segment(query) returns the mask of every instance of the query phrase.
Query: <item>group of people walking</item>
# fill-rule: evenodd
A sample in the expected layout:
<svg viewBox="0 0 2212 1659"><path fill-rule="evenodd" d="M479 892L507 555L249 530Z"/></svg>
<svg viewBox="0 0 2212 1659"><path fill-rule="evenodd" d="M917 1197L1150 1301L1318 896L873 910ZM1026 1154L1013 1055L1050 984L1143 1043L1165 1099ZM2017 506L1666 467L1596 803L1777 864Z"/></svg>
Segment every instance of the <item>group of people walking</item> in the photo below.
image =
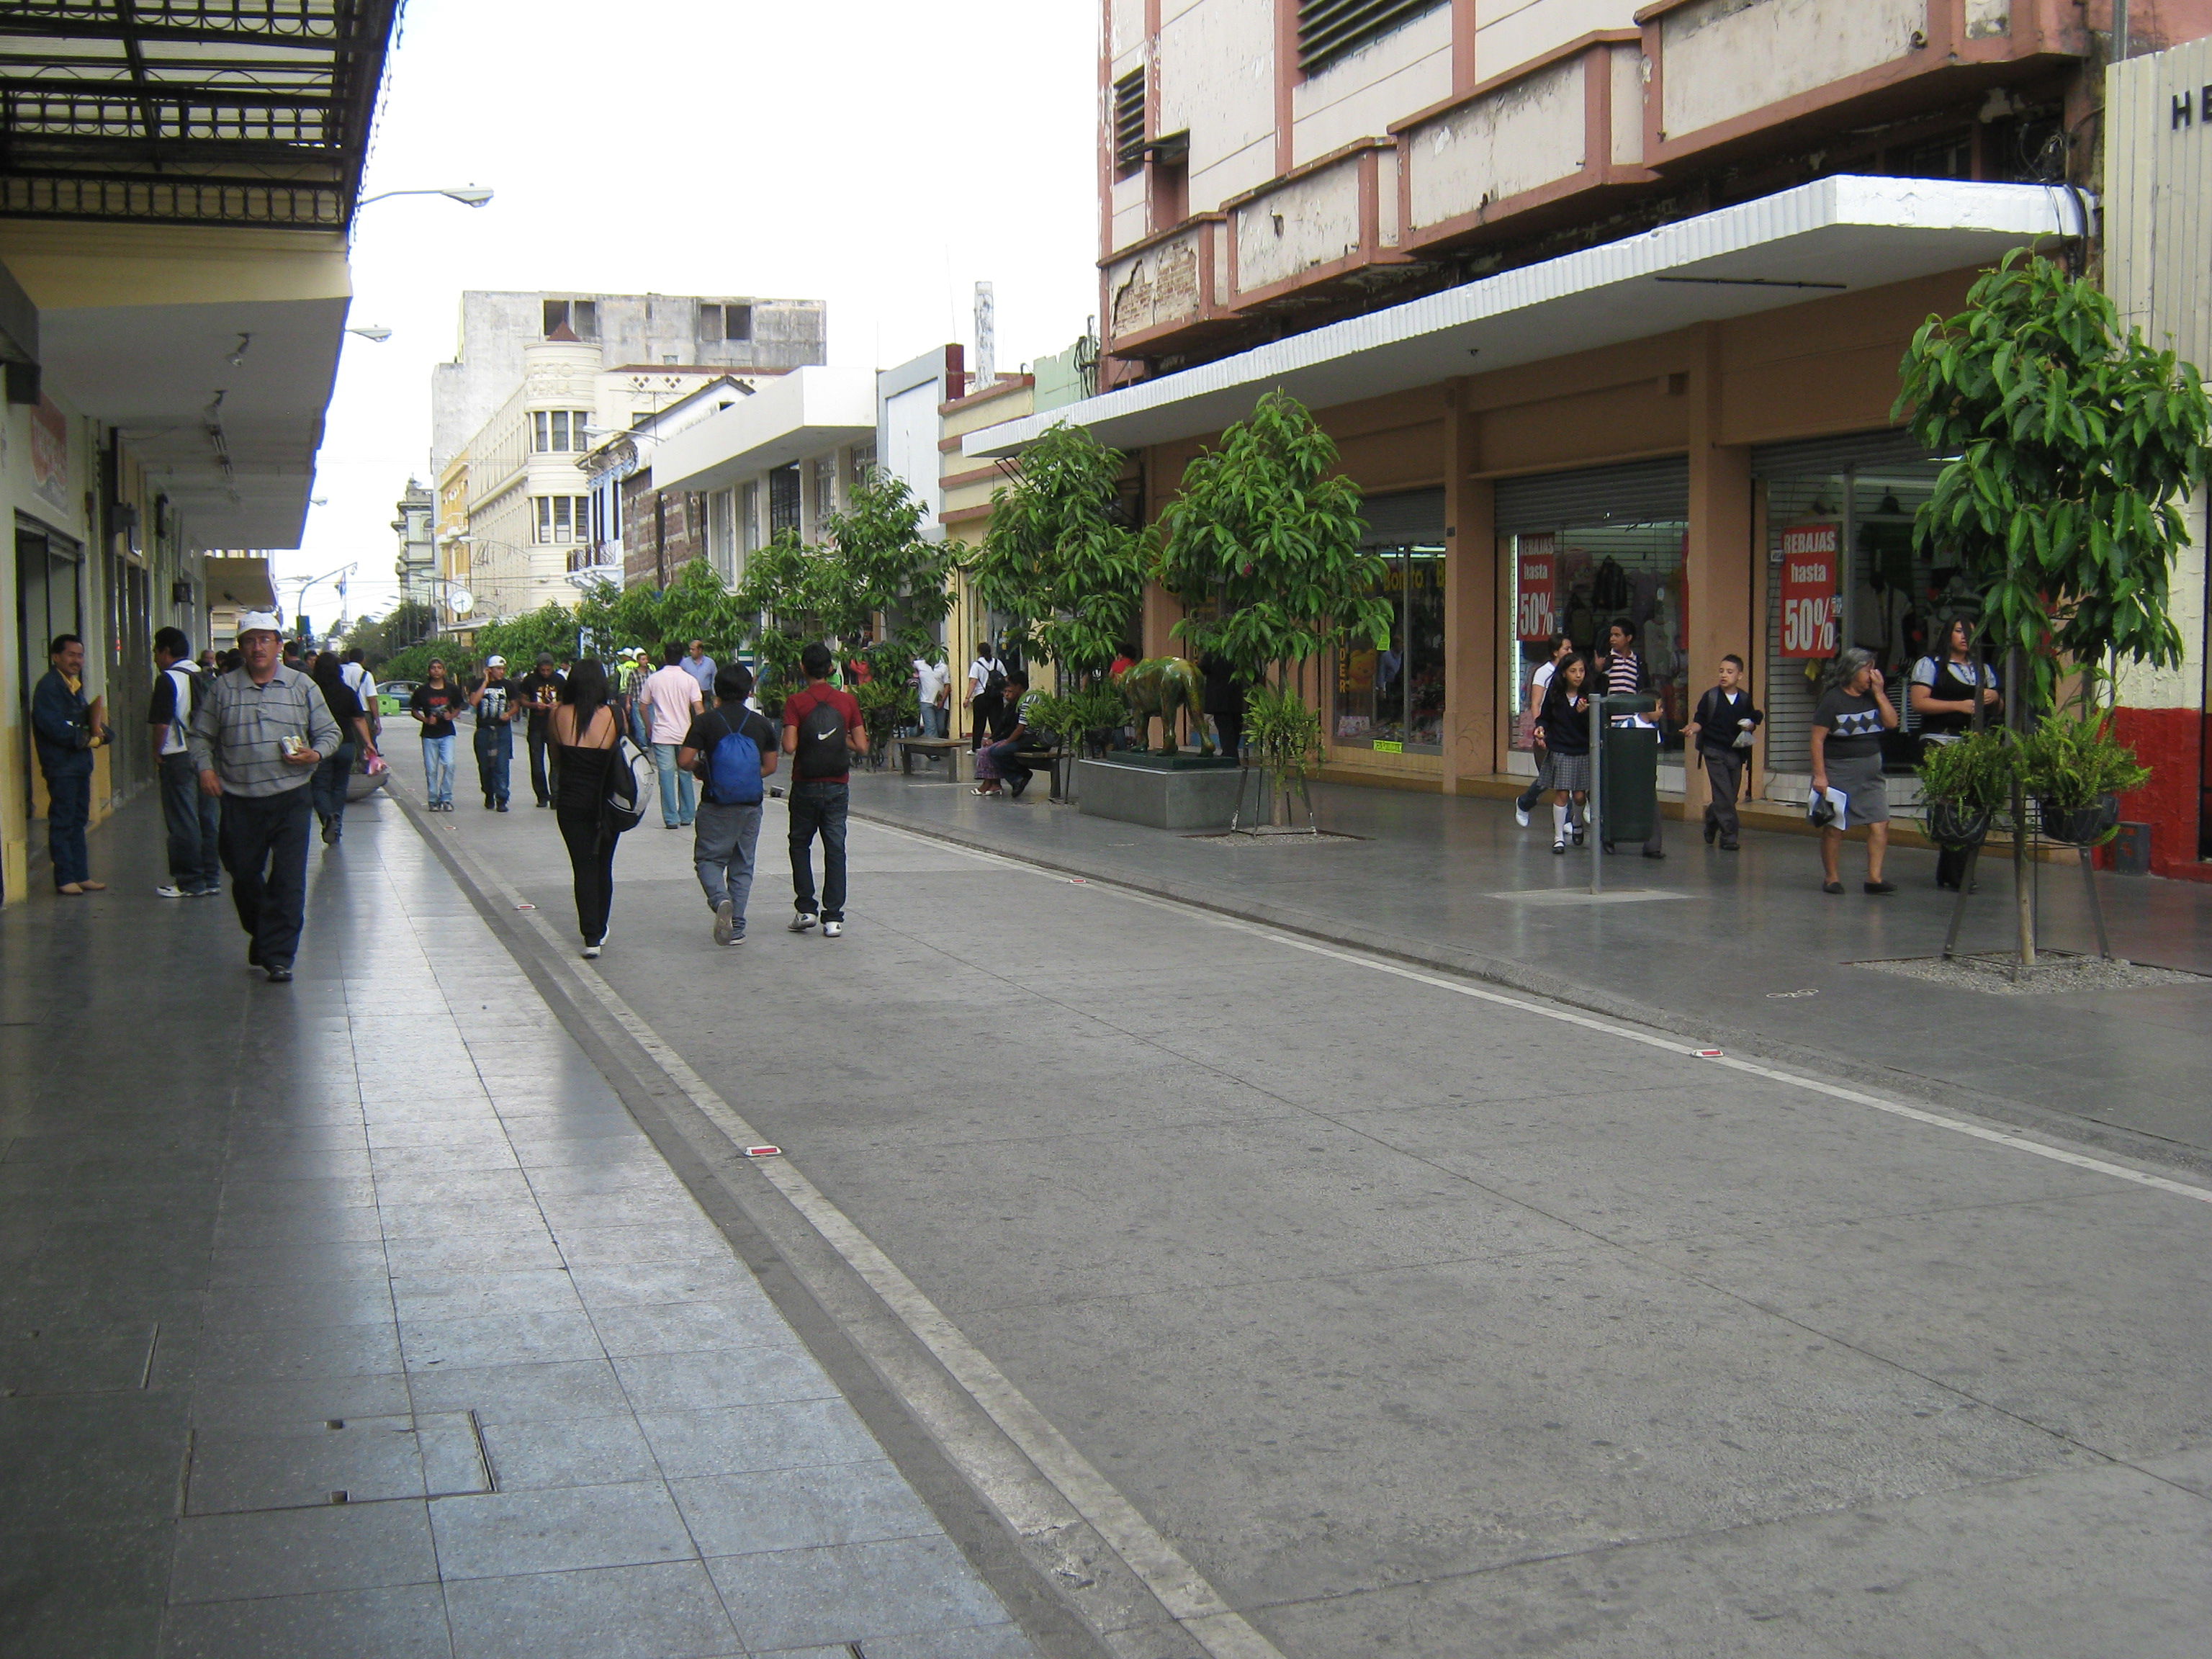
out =
<svg viewBox="0 0 2212 1659"><path fill-rule="evenodd" d="M1863 891L1879 897L1898 890L1884 875L1890 818L1883 738L1903 725L1872 652L1852 646L1832 662L1809 727L1808 817L1820 832L1823 892L1842 895L1841 849L1850 828L1867 828L1868 863ZM1552 795L1553 850L1558 855L1586 842L1592 766L1592 723L1602 696L1628 696L1650 691L1649 675L1635 648L1634 627L1625 618L1609 624L1605 650L1584 653L1565 635L1553 635L1527 685L1519 744L1535 752L1536 775L1515 802L1516 822L1527 828L1546 794ZM1684 742L1710 784L1702 826L1705 842L1727 853L1740 850L1740 802L1756 734L1766 717L1751 699L1744 659L1729 653L1684 728ZM1917 661L1907 678L1908 702L1924 743L1954 742L2001 701L1996 674L1978 659L1972 621L1954 617L1945 623L1939 649ZM1939 854L1936 884L1954 890L1963 878L1966 854L1947 847ZM1650 723L1644 714L1606 714L1609 729ZM1644 856L1665 857L1656 817Z"/></svg>

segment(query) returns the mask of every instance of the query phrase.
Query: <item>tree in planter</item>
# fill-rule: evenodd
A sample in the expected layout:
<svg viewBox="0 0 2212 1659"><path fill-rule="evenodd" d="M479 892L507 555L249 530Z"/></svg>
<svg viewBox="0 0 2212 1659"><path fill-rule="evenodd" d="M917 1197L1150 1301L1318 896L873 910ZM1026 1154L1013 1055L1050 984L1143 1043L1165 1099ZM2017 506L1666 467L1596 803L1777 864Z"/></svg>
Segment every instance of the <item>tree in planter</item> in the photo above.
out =
<svg viewBox="0 0 2212 1659"><path fill-rule="evenodd" d="M1127 461L1122 453L1101 445L1086 431L1060 422L1053 426L1021 457L1012 482L994 490L990 528L964 567L984 605L1014 619L1006 641L1025 654L1050 662L1063 691L1104 672L1134 628L1154 548L1149 531L1128 524L1120 505L1120 483Z"/></svg>
<svg viewBox="0 0 2212 1659"><path fill-rule="evenodd" d="M2121 660L2163 667L2179 663L2183 643L2170 612L2171 568L2186 535L2180 502L2204 479L2212 411L2195 368L2121 330L2110 299L2044 258L2016 252L1975 283L1963 313L1924 323L1905 356L1897 413L1930 451L1953 456L1915 522L1918 540L1957 559L1982 597L1982 634L2005 652L2016 729L2053 708L2065 664L2079 665L2085 710L2110 665ZM2027 790L2016 768L2012 785L2019 949L2023 967L2034 961L2033 908L2027 876Z"/></svg>
<svg viewBox="0 0 2212 1659"><path fill-rule="evenodd" d="M1212 613L1187 615L1174 629L1192 656L1219 655L1251 693L1248 718L1259 720L1261 689L1294 696L1291 676L1297 666L1329 648L1357 644L1387 645L1395 614L1383 591L1386 562L1362 548L1358 489L1336 471L1337 447L1297 399L1278 391L1261 398L1249 420L1228 428L1218 449L1202 453L1187 465L1178 498L1162 514L1163 544L1155 578L1193 608L1212 602ZM1255 724L1253 744L1284 786L1274 817L1288 823L1290 781L1304 782L1304 765L1259 743Z"/></svg>
<svg viewBox="0 0 2212 1659"><path fill-rule="evenodd" d="M804 682L799 659L805 644L823 634L820 613L825 581L819 568L819 551L805 545L793 531L785 530L749 556L740 581L730 595L730 609L739 620L739 633L754 651L758 665L758 695L764 707L775 708Z"/></svg>
<svg viewBox="0 0 2212 1659"><path fill-rule="evenodd" d="M917 701L908 684L915 659L935 651L943 618L951 608L951 556L946 543L927 541L920 532L924 509L900 478L875 467L855 486L847 507L828 517L817 574L817 611L825 632L852 650L864 635L871 641L860 653L870 675L862 689L897 687L902 694L894 699L886 690L875 693L870 733L872 753L881 757L894 726L919 720ZM865 713L872 708L870 697L861 697Z"/></svg>

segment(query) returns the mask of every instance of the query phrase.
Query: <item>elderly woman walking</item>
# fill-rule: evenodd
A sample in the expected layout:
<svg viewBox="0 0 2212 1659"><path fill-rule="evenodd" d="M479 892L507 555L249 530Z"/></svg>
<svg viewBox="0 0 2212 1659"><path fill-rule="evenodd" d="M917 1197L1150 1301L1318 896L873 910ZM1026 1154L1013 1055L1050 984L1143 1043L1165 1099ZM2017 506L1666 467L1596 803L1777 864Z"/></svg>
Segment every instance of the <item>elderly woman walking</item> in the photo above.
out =
<svg viewBox="0 0 2212 1659"><path fill-rule="evenodd" d="M1816 706L1810 733L1812 805L1820 832L1824 893L1841 896L1840 850L1847 830L1863 823L1868 829L1868 870L1863 890L1872 896L1894 893L1895 886L1883 878L1889 811L1881 749L1881 732L1898 728L1900 718L1887 696L1871 653L1854 646L1839 655L1829 690ZM1823 816L1824 798L1832 790L1844 798L1832 816Z"/></svg>

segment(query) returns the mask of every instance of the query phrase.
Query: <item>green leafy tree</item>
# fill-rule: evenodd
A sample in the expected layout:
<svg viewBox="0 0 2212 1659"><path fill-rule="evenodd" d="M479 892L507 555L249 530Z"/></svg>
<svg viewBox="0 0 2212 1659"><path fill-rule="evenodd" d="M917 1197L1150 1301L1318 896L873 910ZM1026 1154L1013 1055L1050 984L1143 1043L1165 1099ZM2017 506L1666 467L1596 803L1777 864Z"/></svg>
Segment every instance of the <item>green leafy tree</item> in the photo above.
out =
<svg viewBox="0 0 2212 1659"><path fill-rule="evenodd" d="M1246 687L1253 747L1284 787L1274 817L1278 824L1288 823L1290 784L1302 784L1311 746L1280 703L1293 693L1291 674L1296 666L1333 647L1388 644L1396 611L1383 589L1388 566L1378 555L1362 550L1358 491L1337 469L1337 447L1297 399L1278 391L1262 398L1249 421L1229 427L1218 449L1201 453L1187 465L1179 495L1164 513L1157 577L1189 611L1173 629L1192 657L1220 656Z"/></svg>
<svg viewBox="0 0 2212 1659"><path fill-rule="evenodd" d="M1012 482L994 490L991 526L965 567L984 605L1014 619L1007 641L1024 653L1052 662L1058 678L1071 684L1103 672L1135 629L1146 576L1157 553L1150 531L1127 524L1120 505L1120 484L1127 459L1081 429L1058 422L1022 455Z"/></svg>
<svg viewBox="0 0 2212 1659"><path fill-rule="evenodd" d="M1954 553L1983 596L1982 634L2026 667L2037 708L2051 708L2066 662L2092 672L2082 689L2117 659L2164 667L2179 664L2184 643L2169 611L2172 563L2188 537L2181 504L2204 477L2212 413L2196 368L2122 331L2111 299L2045 258L2014 253L1974 283L1966 312L1948 319L1930 317L1917 333L1905 360L1897 412L1929 450L1951 456L1915 526L1921 543Z"/></svg>
<svg viewBox="0 0 2212 1659"><path fill-rule="evenodd" d="M1329 648L1353 643L1387 644L1395 613L1382 589L1387 564L1379 556L1362 550L1358 489L1338 472L1337 447L1297 399L1278 391L1263 397L1249 420L1229 427L1218 449L1202 453L1186 466L1179 495L1163 513L1156 580L1194 610L1173 629L1193 657L1216 654L1228 660L1246 685L1283 682L1291 668Z"/></svg>
<svg viewBox="0 0 2212 1659"><path fill-rule="evenodd" d="M759 666L760 695L764 706L780 708L782 698L802 683L799 658L806 642L823 635L821 589L825 586L817 553L787 529L749 556L740 580L730 597L731 610L740 620L744 636L751 645Z"/></svg>
<svg viewBox="0 0 2212 1659"><path fill-rule="evenodd" d="M2005 653L2018 726L2054 709L2060 676L2069 665L2079 670L2084 712L2117 662L2176 665L2184 645L2169 609L2172 567L2187 537L2181 502L2204 478L2212 411L2195 368L2123 331L2111 300L2047 259L2017 251L1974 283L1966 312L1923 324L1904 359L1897 412L1929 450L1953 456L1915 522L1919 542L1958 561L1982 598L1982 635ZM2012 788L2019 951L2023 965L2033 963L2035 942L2023 781L2016 772Z"/></svg>
<svg viewBox="0 0 2212 1659"><path fill-rule="evenodd" d="M934 650L943 619L951 606L951 550L946 543L927 539L921 533L924 508L898 477L877 467L857 484L845 509L829 516L816 569L817 613L826 633L850 650L865 636L870 641L864 655L873 679L903 684L916 657Z"/></svg>

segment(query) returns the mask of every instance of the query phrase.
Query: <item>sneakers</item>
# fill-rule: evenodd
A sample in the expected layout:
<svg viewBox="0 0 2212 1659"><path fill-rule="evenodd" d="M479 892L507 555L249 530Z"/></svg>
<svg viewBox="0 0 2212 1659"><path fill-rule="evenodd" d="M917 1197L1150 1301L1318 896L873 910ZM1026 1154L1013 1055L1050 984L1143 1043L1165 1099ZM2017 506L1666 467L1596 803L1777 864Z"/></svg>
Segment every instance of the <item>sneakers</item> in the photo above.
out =
<svg viewBox="0 0 2212 1659"><path fill-rule="evenodd" d="M185 896L195 898L220 896L222 890L219 885L211 885L187 890Z"/></svg>
<svg viewBox="0 0 2212 1659"><path fill-rule="evenodd" d="M326 822L321 826L320 837L325 845L335 845L338 839L338 833L332 823Z"/></svg>
<svg viewBox="0 0 2212 1659"><path fill-rule="evenodd" d="M726 899L716 906L712 933L717 945L727 946L734 942L735 932L734 905L733 901Z"/></svg>
<svg viewBox="0 0 2212 1659"><path fill-rule="evenodd" d="M268 981L274 983L289 983L294 981L294 970L289 963L273 963L267 965L264 970Z"/></svg>
<svg viewBox="0 0 2212 1659"><path fill-rule="evenodd" d="M496 802L495 811L504 813L509 811L509 801L502 799Z"/></svg>
<svg viewBox="0 0 2212 1659"><path fill-rule="evenodd" d="M600 957L604 945L608 935L604 932L598 939L588 941L582 948L581 955L586 959L595 959Z"/></svg>
<svg viewBox="0 0 2212 1659"><path fill-rule="evenodd" d="M844 929L842 921L831 920L823 922L823 934L825 939L835 939L842 937Z"/></svg>
<svg viewBox="0 0 2212 1659"><path fill-rule="evenodd" d="M817 916L812 913L798 913L787 925L789 931L795 933L802 933L811 929L816 925Z"/></svg>
<svg viewBox="0 0 2212 1659"><path fill-rule="evenodd" d="M1514 811L1516 823L1518 826L1524 829L1529 826L1531 820L1529 809L1516 799Z"/></svg>
<svg viewBox="0 0 2212 1659"><path fill-rule="evenodd" d="M155 891L158 896L173 899L188 897L195 895L183 888L173 884L165 884L155 887Z"/></svg>

